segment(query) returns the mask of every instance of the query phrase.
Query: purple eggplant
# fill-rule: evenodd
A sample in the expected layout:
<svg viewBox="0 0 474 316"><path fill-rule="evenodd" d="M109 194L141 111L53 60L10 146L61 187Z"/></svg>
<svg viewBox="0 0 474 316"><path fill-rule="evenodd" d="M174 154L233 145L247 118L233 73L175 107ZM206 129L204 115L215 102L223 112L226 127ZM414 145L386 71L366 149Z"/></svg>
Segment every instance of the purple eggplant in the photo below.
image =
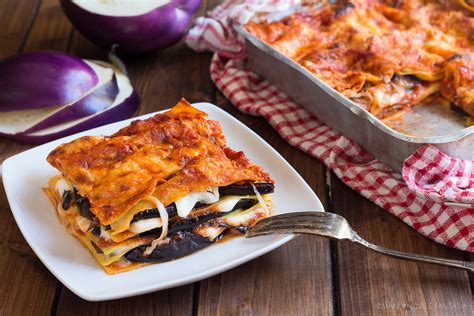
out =
<svg viewBox="0 0 474 316"><path fill-rule="evenodd" d="M119 52L130 53L143 53L158 49L165 48L174 44L180 40L186 31L192 16L200 4L200 0L167 0L129 1L67 0L60 0L64 12L71 22L84 36L97 45L107 49L115 46Z"/></svg>

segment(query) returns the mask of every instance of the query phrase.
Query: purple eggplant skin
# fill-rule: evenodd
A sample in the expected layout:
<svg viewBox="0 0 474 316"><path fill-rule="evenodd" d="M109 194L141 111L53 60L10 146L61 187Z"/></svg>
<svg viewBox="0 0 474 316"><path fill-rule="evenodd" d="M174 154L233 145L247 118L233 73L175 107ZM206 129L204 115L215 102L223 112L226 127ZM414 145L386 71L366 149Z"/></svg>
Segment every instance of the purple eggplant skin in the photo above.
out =
<svg viewBox="0 0 474 316"><path fill-rule="evenodd" d="M94 91L73 104L56 113L32 127L23 133L32 133L46 128L73 120L92 115L109 107L114 101L119 91L115 74L110 82L108 82Z"/></svg>
<svg viewBox="0 0 474 316"><path fill-rule="evenodd" d="M254 195L255 193L253 188L251 184L244 184L240 185L233 184L223 187L219 187L219 193L221 196L230 195ZM268 194L273 193L275 188L274 184L270 183L254 183L255 189L261 194Z"/></svg>
<svg viewBox="0 0 474 316"><path fill-rule="evenodd" d="M74 193L75 197L75 202L81 216L86 218L90 220L94 220L95 216L90 210L91 206L91 205L88 199L79 195L77 192Z"/></svg>
<svg viewBox="0 0 474 316"><path fill-rule="evenodd" d="M73 200L75 200L75 197L73 191L67 190L63 192L62 199L62 204L61 202L62 208L67 211L72 204Z"/></svg>
<svg viewBox="0 0 474 316"><path fill-rule="evenodd" d="M95 87L99 80L93 69L82 60L74 56L58 52L43 52L37 52L25 53L0 60L0 112L16 111L20 110L35 109L62 105L71 103L79 99Z"/></svg>
<svg viewBox="0 0 474 316"><path fill-rule="evenodd" d="M156 263L169 261L183 257L206 247L221 238L221 236L217 237L216 239L211 241L206 237L187 232L179 232L170 237L170 243L158 246L157 246L151 254L145 256L144 252L147 246L138 247L128 252L125 256L128 260L136 262L152 262Z"/></svg>
<svg viewBox="0 0 474 316"><path fill-rule="evenodd" d="M139 99L137 93L134 91L131 95L120 104L109 110L108 109L96 115L92 116L84 121L67 129L59 131L55 133L43 135L32 135L27 133L17 134L13 136L9 135L3 135L5 136L25 143L34 144L39 144L44 143L64 137L100 126L126 119L130 118L137 109L139 104Z"/></svg>
<svg viewBox="0 0 474 316"><path fill-rule="evenodd" d="M192 16L199 6L201 0L173 0L169 3L141 15L123 17L102 15L90 12L78 6L70 0L60 0L62 8L68 18L71 22L79 31L83 35L98 46L109 49L115 44L118 52L128 54L135 54L144 53L168 47L178 42L186 32Z"/></svg>
<svg viewBox="0 0 474 316"><path fill-rule="evenodd" d="M158 209L154 208L156 209L147 209L136 214L134 216L132 219L131 223L144 219L155 218L160 217L160 213ZM176 215L177 211L175 203L173 203L169 205L165 207L169 217Z"/></svg>

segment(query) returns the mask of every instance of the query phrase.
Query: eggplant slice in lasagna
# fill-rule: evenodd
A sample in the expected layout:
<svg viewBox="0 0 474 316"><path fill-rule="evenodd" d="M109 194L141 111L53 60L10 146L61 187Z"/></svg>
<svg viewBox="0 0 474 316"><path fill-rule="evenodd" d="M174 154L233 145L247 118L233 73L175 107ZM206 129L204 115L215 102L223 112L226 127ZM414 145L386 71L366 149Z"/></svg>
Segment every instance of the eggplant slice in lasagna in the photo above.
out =
<svg viewBox="0 0 474 316"><path fill-rule="evenodd" d="M219 122L206 119L206 114L192 107L186 100L182 99L174 108L149 119L134 122L110 136L85 136L57 147L47 157L48 162L62 174L51 178L45 191L54 205L61 221L75 237L81 240L109 275L133 269L146 264L173 260L189 254L212 244L228 233L243 233L260 219L269 216L272 203L270 195L274 190L274 181L261 167L250 162L242 152L235 151L227 147Z"/></svg>

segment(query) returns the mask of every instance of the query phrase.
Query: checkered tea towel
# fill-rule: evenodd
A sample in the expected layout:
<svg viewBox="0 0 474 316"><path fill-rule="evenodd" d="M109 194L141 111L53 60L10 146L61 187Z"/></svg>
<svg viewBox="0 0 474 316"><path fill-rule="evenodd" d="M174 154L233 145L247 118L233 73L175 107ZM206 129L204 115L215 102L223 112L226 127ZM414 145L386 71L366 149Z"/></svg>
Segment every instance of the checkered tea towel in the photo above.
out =
<svg viewBox="0 0 474 316"><path fill-rule="evenodd" d="M211 64L211 77L215 84L230 101L242 112L257 116L263 116L288 143L319 159L327 166L347 185L385 210L399 218L419 233L441 244L470 252L474 252L474 161L457 159L448 156L433 146L423 146L405 161L402 176L396 173L376 160L356 143L338 133L296 104L269 82L259 77L246 66L244 42L232 28L232 23L245 23L257 13L287 14L299 6L299 1L245 1L226 1L210 12L208 17L200 17L196 19L186 38L186 43L196 51L215 51Z"/></svg>

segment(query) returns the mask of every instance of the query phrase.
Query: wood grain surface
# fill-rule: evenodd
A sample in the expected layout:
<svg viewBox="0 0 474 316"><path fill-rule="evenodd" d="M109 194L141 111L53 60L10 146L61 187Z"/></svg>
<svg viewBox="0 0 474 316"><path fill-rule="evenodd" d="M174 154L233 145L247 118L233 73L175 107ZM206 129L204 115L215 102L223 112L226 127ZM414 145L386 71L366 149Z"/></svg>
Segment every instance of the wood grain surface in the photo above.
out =
<svg viewBox="0 0 474 316"><path fill-rule="evenodd" d="M2 186L0 186L0 315L236 315L472 315L474 311L472 284L467 273L445 268L402 261L377 255L350 243L338 243L314 237L298 237L281 248L241 266L206 280L172 289L120 300L104 302L87 302L76 296L59 282L39 261L24 239L14 221ZM125 58L132 82L141 98L141 105L136 116L170 107L183 96L192 102L205 101L217 104L255 131L282 154L304 178L320 198L327 210L344 215L359 234L371 242L396 249L456 259L470 258L465 253L439 245L421 236L397 219L350 190L318 161L285 143L264 119L241 114L216 89L209 77L210 53L196 54L181 42L173 47L144 56ZM64 51L86 58L106 59L106 52L92 44L77 33L62 13L57 0L0 0L0 59L23 51L46 50ZM0 161L31 147L10 140L0 139ZM198 15L202 15L217 4L216 0L203 1Z"/></svg>

